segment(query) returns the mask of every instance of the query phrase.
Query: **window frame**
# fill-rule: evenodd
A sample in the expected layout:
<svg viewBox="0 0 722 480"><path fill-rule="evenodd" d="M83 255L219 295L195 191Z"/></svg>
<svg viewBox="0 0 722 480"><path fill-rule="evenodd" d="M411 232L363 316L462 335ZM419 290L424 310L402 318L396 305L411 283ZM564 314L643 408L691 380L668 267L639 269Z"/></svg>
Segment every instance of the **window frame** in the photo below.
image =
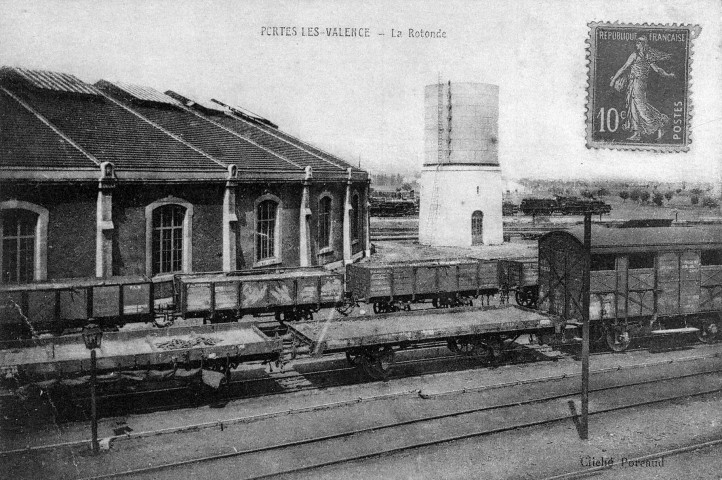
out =
<svg viewBox="0 0 722 480"><path fill-rule="evenodd" d="M361 206L360 193L357 191L353 191L351 198L351 211L350 218L351 222L350 229L352 244L357 244L360 240L362 228L361 227L362 223L361 212Z"/></svg>
<svg viewBox="0 0 722 480"><path fill-rule="evenodd" d="M657 255L657 252L640 252L638 253L630 253L628 256L628 262L627 266L628 270L654 269ZM636 261L643 258L645 259L645 266L633 266L633 259ZM651 263L651 265L647 266L648 263Z"/></svg>
<svg viewBox="0 0 722 480"><path fill-rule="evenodd" d="M333 220L334 204L332 195L328 192L324 192L319 196L317 204L318 205L317 216L317 233L316 237L319 250L319 254L323 254L333 252L333 238L334 224ZM322 210L322 205L327 201L328 207L328 211L325 213ZM322 229L322 223L325 214L327 223L327 227ZM322 239L326 241L326 244L322 243Z"/></svg>
<svg viewBox="0 0 722 480"><path fill-rule="evenodd" d="M590 257L590 271L595 272L612 271L616 271L616 254L603 254L592 254ZM602 268L604 267L608 267L611 262L612 268Z"/></svg>
<svg viewBox="0 0 722 480"><path fill-rule="evenodd" d="M271 194L265 194L254 200L253 221L253 258L254 260L253 267L259 267L277 264L282 262L281 246L282 240L281 234L282 230L281 225L281 221L283 209L282 203L280 198ZM258 242L259 228L259 219L258 210L261 204L267 201L270 201L276 204L273 234L274 236L274 242L272 247L273 255L259 260Z"/></svg>
<svg viewBox="0 0 722 480"><path fill-rule="evenodd" d="M153 277L172 275L175 273L188 273L192 272L192 221L194 213L193 205L189 202L183 199L174 196L170 196L152 203L145 207L146 229L146 276ZM153 254L154 214L157 209L171 205L176 205L185 209L185 213L182 224L182 241L181 270L172 272L153 273L153 262L154 258Z"/></svg>
<svg viewBox="0 0 722 480"><path fill-rule="evenodd" d="M722 267L722 249L705 249L700 251L700 266L709 266L716 267L714 266ZM711 263L715 261L717 263Z"/></svg>
<svg viewBox="0 0 722 480"><path fill-rule="evenodd" d="M35 282L47 280L47 237L49 218L49 211L45 208L39 205L28 202L16 200L7 200L0 203L0 266L2 265L3 255L3 245L4 233L2 217L2 212L6 210L24 210L34 213L37 217L34 231L33 254L33 276L31 282ZM3 275L0 275L0 284L17 284L17 282L5 283L3 279Z"/></svg>
<svg viewBox="0 0 722 480"><path fill-rule="evenodd" d="M480 210L476 210L472 212L471 219L471 231L472 237L476 235L483 237L483 230L484 212ZM479 229L479 233L475 233L475 225L477 222L481 224L481 228Z"/></svg>

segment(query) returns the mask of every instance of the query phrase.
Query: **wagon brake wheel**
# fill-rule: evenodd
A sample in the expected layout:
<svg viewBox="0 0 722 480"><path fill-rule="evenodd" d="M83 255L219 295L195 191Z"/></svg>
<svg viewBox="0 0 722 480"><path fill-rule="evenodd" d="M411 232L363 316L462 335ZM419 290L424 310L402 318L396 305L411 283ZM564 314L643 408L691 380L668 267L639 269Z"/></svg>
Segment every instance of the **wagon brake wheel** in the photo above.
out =
<svg viewBox="0 0 722 480"><path fill-rule="evenodd" d="M705 319L698 325L699 329L696 333L697 337L699 341L705 343L709 343L714 342L717 338L719 334L719 326L714 320L710 319Z"/></svg>
<svg viewBox="0 0 722 480"><path fill-rule="evenodd" d="M343 303L336 307L336 311L340 313L340 314L344 316L348 316L354 309L357 305L357 302L352 298L344 298Z"/></svg>
<svg viewBox="0 0 722 480"><path fill-rule="evenodd" d="M617 352L622 352L626 350L629 346L631 342L631 336L628 330L624 329L618 329L614 327L607 330L606 336L606 340L607 344L612 351Z"/></svg>
<svg viewBox="0 0 722 480"><path fill-rule="evenodd" d="M392 347L384 347L375 352L368 352L361 356L363 369L370 377L376 380L386 380L395 360L395 354Z"/></svg>

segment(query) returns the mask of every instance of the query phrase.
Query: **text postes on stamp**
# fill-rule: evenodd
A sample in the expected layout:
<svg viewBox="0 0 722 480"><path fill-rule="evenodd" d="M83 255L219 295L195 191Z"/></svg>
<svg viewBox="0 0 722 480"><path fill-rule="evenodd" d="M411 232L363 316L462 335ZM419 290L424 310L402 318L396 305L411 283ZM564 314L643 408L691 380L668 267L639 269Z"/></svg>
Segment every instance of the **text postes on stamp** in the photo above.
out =
<svg viewBox="0 0 722 480"><path fill-rule="evenodd" d="M588 96L587 105L587 147L636 150L671 151L688 151L690 142L690 122L692 110L690 99L690 84L692 41L700 32L700 26L605 23L590 23Z"/></svg>

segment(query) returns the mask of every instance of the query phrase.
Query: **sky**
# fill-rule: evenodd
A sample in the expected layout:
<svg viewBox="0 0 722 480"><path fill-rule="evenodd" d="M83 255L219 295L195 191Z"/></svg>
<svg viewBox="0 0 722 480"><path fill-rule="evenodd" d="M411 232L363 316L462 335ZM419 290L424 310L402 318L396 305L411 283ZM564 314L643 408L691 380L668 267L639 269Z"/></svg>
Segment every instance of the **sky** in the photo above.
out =
<svg viewBox="0 0 722 480"><path fill-rule="evenodd" d="M361 2L301 1L272 2L170 1L0 1L0 64L67 72L92 83L100 79L119 80L242 106L275 122L279 127L374 173L419 171L423 162L424 86L439 81L492 83L500 86L499 158L505 178L540 178L581 179L626 178L665 181L721 181L722 149L722 0L559 1L553 0L414 2L369 0ZM586 148L585 134L587 65L586 48L590 21L700 24L703 33L693 42L692 87L692 147L687 153L660 153ZM368 29L368 37L301 36L310 27ZM409 29L445 32L446 38L408 38ZM281 27L296 27L296 35L280 35ZM392 28L403 36L392 38Z"/></svg>

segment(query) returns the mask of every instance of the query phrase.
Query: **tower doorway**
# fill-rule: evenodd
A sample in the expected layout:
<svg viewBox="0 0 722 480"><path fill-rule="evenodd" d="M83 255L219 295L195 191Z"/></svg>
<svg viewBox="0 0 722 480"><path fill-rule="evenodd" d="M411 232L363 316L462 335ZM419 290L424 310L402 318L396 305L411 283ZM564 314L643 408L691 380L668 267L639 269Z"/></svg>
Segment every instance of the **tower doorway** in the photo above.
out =
<svg viewBox="0 0 722 480"><path fill-rule="evenodd" d="M479 245L483 244L483 212L477 210L472 213L471 221L472 245Z"/></svg>

